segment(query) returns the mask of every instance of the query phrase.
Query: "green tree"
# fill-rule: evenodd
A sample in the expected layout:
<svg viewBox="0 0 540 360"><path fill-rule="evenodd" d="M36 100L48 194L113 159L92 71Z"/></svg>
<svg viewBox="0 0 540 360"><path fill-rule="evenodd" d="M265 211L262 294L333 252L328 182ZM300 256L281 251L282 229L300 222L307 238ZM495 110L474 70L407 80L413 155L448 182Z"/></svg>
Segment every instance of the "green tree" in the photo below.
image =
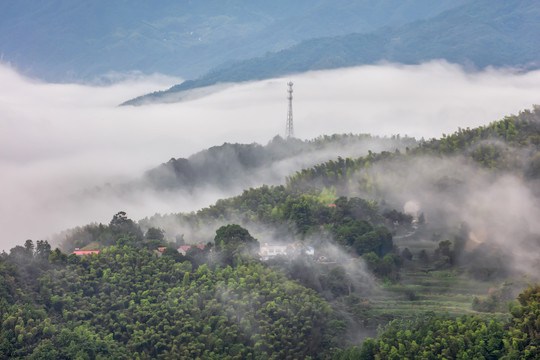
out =
<svg viewBox="0 0 540 360"><path fill-rule="evenodd" d="M413 257L413 255L410 250L406 247L402 252L401 255L403 258L409 261L411 261Z"/></svg>
<svg viewBox="0 0 540 360"><path fill-rule="evenodd" d="M145 235L145 239L148 240L156 240L160 242L162 242L166 239L165 238L164 230L153 227L152 227L148 229Z"/></svg>
<svg viewBox="0 0 540 360"><path fill-rule="evenodd" d="M540 284L535 284L522 292L518 297L518 301L519 305L510 305L510 310L513 317L513 326L511 330L512 338L507 342L510 354L519 354L520 358L525 359L538 359L540 356Z"/></svg>
<svg viewBox="0 0 540 360"><path fill-rule="evenodd" d="M36 254L35 254L37 259L46 260L48 260L49 256L52 252L51 247L47 240L38 240L36 244Z"/></svg>
<svg viewBox="0 0 540 360"><path fill-rule="evenodd" d="M222 254L225 262L231 264L242 257L253 257L257 256L259 249L259 242L254 238L250 234L246 229L236 224L230 224L219 228L216 232L216 235L214 239L215 249Z"/></svg>
<svg viewBox="0 0 540 360"><path fill-rule="evenodd" d="M133 220L129 219L124 211L121 211L115 214L109 224L109 228L113 235L113 240L115 244L119 239L123 239L123 244L127 244L130 243L136 246L138 246L143 237L142 231L141 231L139 226L134 223ZM127 243L125 240L129 238L133 239Z"/></svg>
<svg viewBox="0 0 540 360"><path fill-rule="evenodd" d="M26 240L24 247L29 255L33 256L34 254L34 245L33 241L29 239L30 240Z"/></svg>

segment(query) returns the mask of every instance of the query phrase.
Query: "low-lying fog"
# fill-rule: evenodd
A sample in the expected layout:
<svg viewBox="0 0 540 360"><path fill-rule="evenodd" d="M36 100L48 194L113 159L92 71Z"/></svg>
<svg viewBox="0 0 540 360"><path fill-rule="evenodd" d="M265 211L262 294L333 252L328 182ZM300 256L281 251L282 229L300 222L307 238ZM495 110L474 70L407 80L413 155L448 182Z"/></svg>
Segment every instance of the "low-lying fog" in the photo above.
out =
<svg viewBox="0 0 540 360"><path fill-rule="evenodd" d="M344 133L369 133L382 136L397 134L428 138L455 131L459 127L471 127L487 124L540 102L540 71L526 73L491 69L476 73L465 73L460 67L443 62L431 62L419 66L383 65L307 73L284 78L227 86L200 98L180 103L151 105L140 107L117 107L119 103L144 93L167 88L180 80L158 75L150 76L133 75L124 76L111 86L94 86L43 83L18 75L8 64L0 64L0 215L2 222L0 249L6 250L29 239L38 240L69 227L95 222L108 222L117 211L124 210L134 221L152 214L196 210L232 193L207 189L195 197L182 194L162 196L147 192L127 196L83 197L72 195L107 183L117 184L139 177L145 171L171 158L186 157L203 149L226 142L257 143L265 144L277 134L284 135L287 106L286 81L294 81L294 123L296 137L310 139L323 134Z"/></svg>

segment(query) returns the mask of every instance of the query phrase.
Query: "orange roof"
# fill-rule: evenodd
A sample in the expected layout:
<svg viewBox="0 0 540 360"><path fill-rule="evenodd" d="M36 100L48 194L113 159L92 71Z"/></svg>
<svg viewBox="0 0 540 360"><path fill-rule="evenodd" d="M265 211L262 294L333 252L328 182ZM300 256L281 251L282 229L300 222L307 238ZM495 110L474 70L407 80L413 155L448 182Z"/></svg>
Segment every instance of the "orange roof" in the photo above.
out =
<svg viewBox="0 0 540 360"><path fill-rule="evenodd" d="M158 247L158 251L163 252L166 248L167 247Z"/></svg>
<svg viewBox="0 0 540 360"><path fill-rule="evenodd" d="M336 207L336 204L329 204L326 206L331 207Z"/></svg>
<svg viewBox="0 0 540 360"><path fill-rule="evenodd" d="M100 252L97 250L77 250L73 251L73 254L78 255L86 255L97 254Z"/></svg>

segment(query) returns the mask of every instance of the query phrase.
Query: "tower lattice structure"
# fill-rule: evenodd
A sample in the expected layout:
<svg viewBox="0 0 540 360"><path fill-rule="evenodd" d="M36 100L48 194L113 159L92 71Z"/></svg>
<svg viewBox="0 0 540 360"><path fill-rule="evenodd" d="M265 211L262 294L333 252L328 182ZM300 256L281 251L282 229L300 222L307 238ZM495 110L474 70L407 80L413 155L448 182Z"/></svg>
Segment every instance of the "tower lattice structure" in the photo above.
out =
<svg viewBox="0 0 540 360"><path fill-rule="evenodd" d="M292 101L293 97L292 95L293 91L292 87L294 83L290 81L287 85L288 85L288 91L287 89L288 95L288 110L287 114L286 133L286 137L289 138L294 138L293 118Z"/></svg>

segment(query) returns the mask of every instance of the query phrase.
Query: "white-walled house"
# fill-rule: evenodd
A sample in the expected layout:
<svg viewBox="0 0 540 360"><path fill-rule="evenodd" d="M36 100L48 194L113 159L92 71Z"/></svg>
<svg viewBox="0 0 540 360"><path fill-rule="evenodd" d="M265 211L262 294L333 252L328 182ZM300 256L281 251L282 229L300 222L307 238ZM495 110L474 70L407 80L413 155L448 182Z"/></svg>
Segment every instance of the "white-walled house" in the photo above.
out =
<svg viewBox="0 0 540 360"><path fill-rule="evenodd" d="M280 244L273 244L264 243L260 247L259 255L263 261L269 260L271 258L279 255L284 256L289 256L293 257L303 253L309 256L314 256L314 248L310 246L306 246L300 243Z"/></svg>
<svg viewBox="0 0 540 360"><path fill-rule="evenodd" d="M259 256L260 255L262 260L264 261L278 255L287 255L287 251L288 245L284 245L270 244L266 243L260 246Z"/></svg>

